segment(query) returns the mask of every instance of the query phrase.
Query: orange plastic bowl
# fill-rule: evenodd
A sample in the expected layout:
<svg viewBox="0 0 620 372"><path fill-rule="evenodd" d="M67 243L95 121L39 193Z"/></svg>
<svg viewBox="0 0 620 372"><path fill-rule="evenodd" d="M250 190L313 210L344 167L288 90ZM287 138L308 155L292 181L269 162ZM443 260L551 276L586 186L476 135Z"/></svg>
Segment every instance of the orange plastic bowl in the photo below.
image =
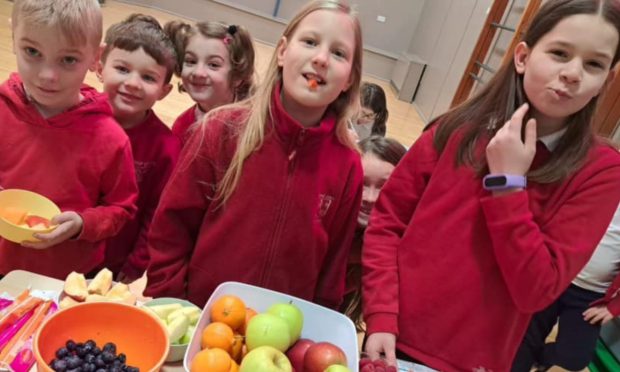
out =
<svg viewBox="0 0 620 372"><path fill-rule="evenodd" d="M45 321L35 336L34 349L38 371L54 372L48 365L55 357L55 352L70 339L76 342L84 342L92 338L100 348L109 341L116 344L118 353L124 353L127 357L126 364L137 367L142 371L158 371L162 366L166 358L169 348L169 342L167 334L160 322L140 308L123 304L99 302L101 303L85 303L73 306L57 312Z"/></svg>

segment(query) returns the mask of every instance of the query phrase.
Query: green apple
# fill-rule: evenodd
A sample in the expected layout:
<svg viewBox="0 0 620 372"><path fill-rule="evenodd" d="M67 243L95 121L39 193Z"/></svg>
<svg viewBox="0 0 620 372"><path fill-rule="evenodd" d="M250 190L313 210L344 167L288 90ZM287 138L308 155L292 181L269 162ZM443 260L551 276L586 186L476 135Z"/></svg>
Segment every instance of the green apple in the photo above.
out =
<svg viewBox="0 0 620 372"><path fill-rule="evenodd" d="M185 333L178 342L178 344L183 344L181 345L188 344L191 340L191 338L194 332L196 327L192 325L190 325Z"/></svg>
<svg viewBox="0 0 620 372"><path fill-rule="evenodd" d="M270 346L283 352L286 351L291 344L289 326L285 320L275 315L268 313L262 313L251 318L246 329L246 345L249 351L257 348L261 346Z"/></svg>
<svg viewBox="0 0 620 372"><path fill-rule="evenodd" d="M189 318L183 314L182 314L175 318L167 325L166 329L167 329L170 342L172 343L179 342L177 341L182 338L187 331L189 326Z"/></svg>
<svg viewBox="0 0 620 372"><path fill-rule="evenodd" d="M330 366L323 372L351 372L351 370L347 367L339 364L335 364Z"/></svg>
<svg viewBox="0 0 620 372"><path fill-rule="evenodd" d="M240 368L240 372L292 372L292 365L285 355L281 351L269 346L260 346L248 353L243 359Z"/></svg>
<svg viewBox="0 0 620 372"><path fill-rule="evenodd" d="M290 340L291 344L295 343L300 337L303 326L303 321L304 319L302 311L298 307L291 303L278 303L271 306L266 312L277 316L285 320L289 326L290 336Z"/></svg>
<svg viewBox="0 0 620 372"><path fill-rule="evenodd" d="M156 313L158 317L165 321L170 313L183 307L180 303L171 303L173 304L168 304L158 305L148 306L150 310L151 310Z"/></svg>

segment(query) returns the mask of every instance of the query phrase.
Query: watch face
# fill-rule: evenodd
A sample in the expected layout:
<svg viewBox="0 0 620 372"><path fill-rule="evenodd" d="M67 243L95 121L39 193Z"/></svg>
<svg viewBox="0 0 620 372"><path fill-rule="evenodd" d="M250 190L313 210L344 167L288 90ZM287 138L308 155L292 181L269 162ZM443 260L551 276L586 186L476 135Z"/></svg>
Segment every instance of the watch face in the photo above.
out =
<svg viewBox="0 0 620 372"><path fill-rule="evenodd" d="M504 186L507 184L507 179L506 177L502 175L498 175L498 176L489 177L485 178L485 187L490 187L488 188Z"/></svg>

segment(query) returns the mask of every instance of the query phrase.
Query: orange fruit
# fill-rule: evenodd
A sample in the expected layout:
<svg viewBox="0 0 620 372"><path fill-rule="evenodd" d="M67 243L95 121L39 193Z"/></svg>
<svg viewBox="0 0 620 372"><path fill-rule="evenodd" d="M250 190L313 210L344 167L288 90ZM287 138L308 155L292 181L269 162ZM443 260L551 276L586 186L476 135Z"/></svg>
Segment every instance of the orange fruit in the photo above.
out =
<svg viewBox="0 0 620 372"><path fill-rule="evenodd" d="M196 354L193 359L190 366L190 372L231 372L233 362L227 352L223 350L213 348L215 349L209 349L203 350Z"/></svg>
<svg viewBox="0 0 620 372"><path fill-rule="evenodd" d="M236 333L234 334L233 345L232 343L230 354L232 359L237 362L240 362L242 358L242 349L244 345L244 337L241 335Z"/></svg>
<svg viewBox="0 0 620 372"><path fill-rule="evenodd" d="M246 313L244 323L240 330L240 334L245 335L246 330L250 319L254 316L258 314L257 313L254 309L248 307L247 309L246 307Z"/></svg>
<svg viewBox="0 0 620 372"><path fill-rule="evenodd" d="M243 301L239 297L231 295L224 295L216 300L212 305L210 314L212 322L221 322L227 324L234 330L236 330L243 326L246 316L246 307Z"/></svg>
<svg viewBox="0 0 620 372"><path fill-rule="evenodd" d="M231 361L231 365L229 371L227 372L238 372L239 370L239 366L235 361Z"/></svg>
<svg viewBox="0 0 620 372"><path fill-rule="evenodd" d="M205 328L202 333L201 344L201 349L210 348L219 348L229 353L233 344L234 338L234 333L230 326L226 324L219 322L215 322L208 325Z"/></svg>

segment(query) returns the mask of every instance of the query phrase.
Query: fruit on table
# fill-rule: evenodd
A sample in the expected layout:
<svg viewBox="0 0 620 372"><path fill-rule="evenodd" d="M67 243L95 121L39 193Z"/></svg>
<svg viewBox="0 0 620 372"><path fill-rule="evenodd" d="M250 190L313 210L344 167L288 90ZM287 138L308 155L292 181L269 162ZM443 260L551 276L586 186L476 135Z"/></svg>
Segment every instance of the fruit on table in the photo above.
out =
<svg viewBox="0 0 620 372"><path fill-rule="evenodd" d="M275 315L268 313L262 313L253 317L250 321L246 330L246 345L250 351L261 346L271 346L283 352L287 350L291 344L290 339L290 331L287 322L283 319Z"/></svg>
<svg viewBox="0 0 620 372"><path fill-rule="evenodd" d="M232 328L226 324L219 322L213 322L206 326L202 332L201 343L201 349L210 348L219 348L229 353L230 353L235 338Z"/></svg>
<svg viewBox="0 0 620 372"><path fill-rule="evenodd" d="M215 348L213 349L205 349L196 354L191 363L190 368L190 372L231 372L237 370L237 365L231 358L228 353L220 349Z"/></svg>
<svg viewBox="0 0 620 372"><path fill-rule="evenodd" d="M315 342L311 340L302 338L296 342L286 351L286 355L293 367L296 372L303 372L304 360L305 355L307 351Z"/></svg>
<svg viewBox="0 0 620 372"><path fill-rule="evenodd" d="M163 324L167 331L171 344L179 344L183 345L189 343L193 334L201 312L199 308L195 306L184 306L179 303L145 306L143 308L152 314ZM114 290L113 288L110 292Z"/></svg>
<svg viewBox="0 0 620 372"><path fill-rule="evenodd" d="M347 367L342 365L336 364L328 367L324 372L351 372L351 370Z"/></svg>
<svg viewBox="0 0 620 372"><path fill-rule="evenodd" d="M101 269L89 284L87 288L89 294L93 294L104 295L110 290L112 284L112 280L113 274L109 269L105 268Z"/></svg>
<svg viewBox="0 0 620 372"><path fill-rule="evenodd" d="M385 360L381 359L372 360L366 357L360 359L359 365L360 369L360 372L397 372L397 368L394 366L388 366Z"/></svg>
<svg viewBox="0 0 620 372"><path fill-rule="evenodd" d="M27 215L24 220L25 224L29 227L35 229L46 229L50 227L52 225L50 220L46 218L40 216L32 215Z"/></svg>
<svg viewBox="0 0 620 372"><path fill-rule="evenodd" d="M295 343L300 337L303 326L303 319L304 319L302 311L295 305L291 303L278 303L271 306L266 312L277 316L285 320L288 325L290 334L290 344Z"/></svg>
<svg viewBox="0 0 620 372"><path fill-rule="evenodd" d="M67 277L64 284L64 292L68 295L79 301L84 301L88 295L86 280L83 274L75 272L71 272Z"/></svg>
<svg viewBox="0 0 620 372"><path fill-rule="evenodd" d="M319 342L310 346L306 352L304 358L304 372L324 372L326 368L335 364L339 364L345 366L347 365L347 361L345 353L337 346L329 342Z"/></svg>
<svg viewBox="0 0 620 372"><path fill-rule="evenodd" d="M292 372L292 365L286 356L279 350L270 346L261 346L254 349L247 354L243 359L240 368L240 372L255 372L259 371L264 372Z"/></svg>
<svg viewBox="0 0 620 372"><path fill-rule="evenodd" d="M100 349L94 340L89 340L83 343L68 340L65 345L57 350L55 354L55 358L49 362L49 366L55 371L63 372L61 371L80 370L86 372L94 372L99 370L135 372L139 372L139 368L126 365L127 356L121 352L117 355L116 345L112 343L107 343Z"/></svg>
<svg viewBox="0 0 620 372"><path fill-rule="evenodd" d="M64 291L67 296L61 299L59 306L62 309L66 308L81 302L108 302L123 303L131 305L135 305L137 296L131 292L128 285L123 283L116 283L111 289L112 279L112 274L110 270L103 268L95 277L88 286L83 274L74 272L70 273L65 280Z"/></svg>
<svg viewBox="0 0 620 372"><path fill-rule="evenodd" d="M224 295L216 300L212 305L210 313L211 321L224 323L230 326L233 330L237 330L243 326L246 318L246 307L243 301L239 297L230 295Z"/></svg>

